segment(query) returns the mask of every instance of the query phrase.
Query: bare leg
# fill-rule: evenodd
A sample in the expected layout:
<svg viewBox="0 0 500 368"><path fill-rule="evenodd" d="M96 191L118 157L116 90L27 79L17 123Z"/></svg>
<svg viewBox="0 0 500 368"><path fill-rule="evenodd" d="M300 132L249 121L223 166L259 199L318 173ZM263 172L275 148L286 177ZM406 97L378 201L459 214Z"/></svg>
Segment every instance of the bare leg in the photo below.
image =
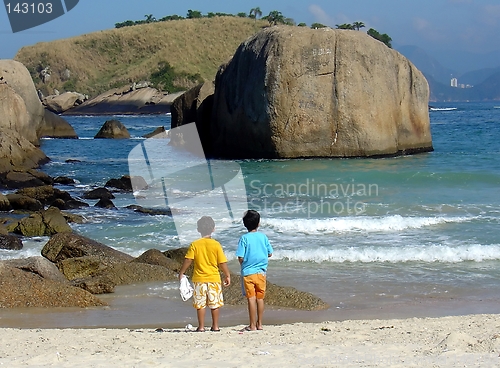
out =
<svg viewBox="0 0 500 368"><path fill-rule="evenodd" d="M253 331L257 329L257 305L256 298L255 296L247 299L248 303L249 321L250 321L249 328L249 329Z"/></svg>
<svg viewBox="0 0 500 368"><path fill-rule="evenodd" d="M219 313L220 309L218 308L214 309L211 309L212 323L211 329L212 331L216 331L219 330Z"/></svg>
<svg viewBox="0 0 500 368"><path fill-rule="evenodd" d="M197 331L204 331L205 312L205 308L200 308L202 309L197 309L198 327Z"/></svg>
<svg viewBox="0 0 500 368"><path fill-rule="evenodd" d="M256 326L257 330L262 330L263 328L263 324L264 304L264 299L258 299L256 300L257 308L257 317Z"/></svg>

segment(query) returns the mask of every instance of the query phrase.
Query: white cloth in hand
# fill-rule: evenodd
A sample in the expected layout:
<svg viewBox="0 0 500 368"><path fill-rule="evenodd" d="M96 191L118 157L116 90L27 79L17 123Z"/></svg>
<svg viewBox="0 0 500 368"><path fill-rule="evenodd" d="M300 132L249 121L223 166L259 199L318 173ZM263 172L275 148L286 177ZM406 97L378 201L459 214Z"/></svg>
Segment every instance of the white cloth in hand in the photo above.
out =
<svg viewBox="0 0 500 368"><path fill-rule="evenodd" d="M188 276L183 275L183 277L181 278L179 287L180 295L183 301L186 301L192 297L194 291L187 277Z"/></svg>

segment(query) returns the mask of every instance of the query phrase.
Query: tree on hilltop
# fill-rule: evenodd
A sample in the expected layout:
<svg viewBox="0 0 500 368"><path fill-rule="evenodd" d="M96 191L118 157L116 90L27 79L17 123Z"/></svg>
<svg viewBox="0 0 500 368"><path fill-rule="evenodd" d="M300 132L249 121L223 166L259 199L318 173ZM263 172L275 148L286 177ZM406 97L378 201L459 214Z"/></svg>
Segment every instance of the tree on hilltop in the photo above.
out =
<svg viewBox="0 0 500 368"><path fill-rule="evenodd" d="M285 19L283 15L280 11L273 10L265 17L268 21L270 25L277 25L278 23L282 24L285 23Z"/></svg>
<svg viewBox="0 0 500 368"><path fill-rule="evenodd" d="M314 22L316 23L312 23L310 28L312 29L316 29L323 28L327 27L327 26L321 23L320 23Z"/></svg>
<svg viewBox="0 0 500 368"><path fill-rule="evenodd" d="M257 8L252 8L249 13L249 17L252 18L256 20L257 18L262 16L262 12L260 8L261 7L255 7Z"/></svg>
<svg viewBox="0 0 500 368"><path fill-rule="evenodd" d="M386 34L380 34L379 32L372 28L370 28L367 32L367 34L376 39L382 42L388 46L390 48L392 48L391 42L392 40L393 39Z"/></svg>
<svg viewBox="0 0 500 368"><path fill-rule="evenodd" d="M202 18L202 13L200 11L194 10L189 9L187 13L187 18L190 19L198 18Z"/></svg>
<svg viewBox="0 0 500 368"><path fill-rule="evenodd" d="M157 21L155 17L151 14L147 15L145 15L145 23L150 23L155 22Z"/></svg>
<svg viewBox="0 0 500 368"><path fill-rule="evenodd" d="M359 31L361 29L359 28L364 28L365 26L366 25L362 22L357 21L359 22L354 22L352 25L354 28L355 29Z"/></svg>
<svg viewBox="0 0 500 368"><path fill-rule="evenodd" d="M336 25L337 30L338 29L353 30L355 29L353 25L352 24L344 23L346 24Z"/></svg>

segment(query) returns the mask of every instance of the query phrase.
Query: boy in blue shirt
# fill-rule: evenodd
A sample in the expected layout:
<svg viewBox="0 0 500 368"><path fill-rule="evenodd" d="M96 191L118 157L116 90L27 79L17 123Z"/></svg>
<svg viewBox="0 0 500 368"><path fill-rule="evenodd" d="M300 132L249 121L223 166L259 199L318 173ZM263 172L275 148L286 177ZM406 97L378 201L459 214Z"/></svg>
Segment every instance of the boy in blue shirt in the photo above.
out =
<svg viewBox="0 0 500 368"><path fill-rule="evenodd" d="M245 213L242 221L249 232L240 237L236 253L241 267L241 273L244 292L248 302L249 326L245 327L242 331L248 331L263 330L263 325L262 321L264 310L264 300L266 288L266 274L268 263L268 258L272 256L273 250L266 235L257 231L260 224L260 214L256 211L250 210Z"/></svg>

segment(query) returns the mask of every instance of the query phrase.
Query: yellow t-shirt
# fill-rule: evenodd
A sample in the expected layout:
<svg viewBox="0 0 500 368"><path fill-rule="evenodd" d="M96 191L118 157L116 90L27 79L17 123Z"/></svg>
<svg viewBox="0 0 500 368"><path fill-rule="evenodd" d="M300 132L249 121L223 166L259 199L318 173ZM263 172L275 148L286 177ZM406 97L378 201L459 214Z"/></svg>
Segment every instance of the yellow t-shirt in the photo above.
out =
<svg viewBox="0 0 500 368"><path fill-rule="evenodd" d="M185 256L185 258L194 259L194 267L192 279L193 282L221 282L218 264L227 262L227 259L224 254L221 244L216 240L209 238L201 238L191 243Z"/></svg>

